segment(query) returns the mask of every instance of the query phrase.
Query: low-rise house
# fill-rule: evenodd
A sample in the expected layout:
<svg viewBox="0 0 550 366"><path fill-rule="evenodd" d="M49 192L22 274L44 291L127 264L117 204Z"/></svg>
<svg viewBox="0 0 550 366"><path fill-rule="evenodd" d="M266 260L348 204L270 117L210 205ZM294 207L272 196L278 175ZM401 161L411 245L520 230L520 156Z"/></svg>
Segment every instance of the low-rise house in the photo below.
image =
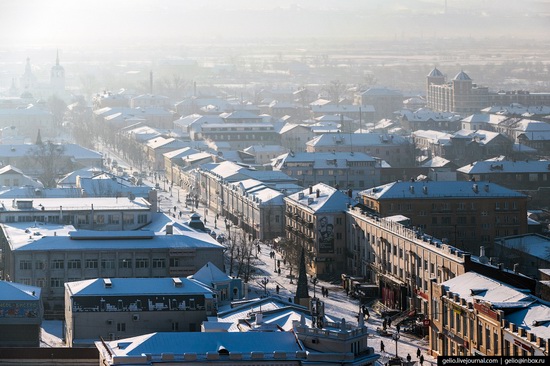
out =
<svg viewBox="0 0 550 366"><path fill-rule="evenodd" d="M10 165L8 165L0 169L0 185L6 187L19 187L23 186L36 188L39 189L44 188L44 185L40 182L23 173L21 170Z"/></svg>
<svg viewBox="0 0 550 366"><path fill-rule="evenodd" d="M0 347L40 347L40 342L42 318L43 318L42 291L41 287L30 286L19 283L4 281L0 281Z"/></svg>
<svg viewBox="0 0 550 366"><path fill-rule="evenodd" d="M148 158L151 165L152 170L158 170L162 171L165 169L165 165L164 154L171 151L178 150L189 146L185 142L178 140L174 138L165 138L160 136L147 141L145 148Z"/></svg>
<svg viewBox="0 0 550 366"><path fill-rule="evenodd" d="M314 137L314 133L310 127L306 125L286 123L279 132L280 136L281 145L287 149L294 152L305 152L305 143Z"/></svg>
<svg viewBox="0 0 550 366"><path fill-rule="evenodd" d="M64 337L69 347L81 346L89 346L100 339L112 340L137 336L151 332L188 332L199 331L201 323L216 313L217 303L213 291L202 284L187 278L109 278L105 277L65 283L65 322Z"/></svg>
<svg viewBox="0 0 550 366"><path fill-rule="evenodd" d="M217 306L222 306L227 305L234 301L241 299L245 296L242 279L229 276L212 263L208 262L194 274L188 277L188 278L196 281L211 289L216 295Z"/></svg>
<svg viewBox="0 0 550 366"><path fill-rule="evenodd" d="M456 131L462 128L460 122L462 118L460 115L449 112L435 112L427 108L421 108L416 110L409 110L405 109L400 111L398 114L400 117L401 124L405 130L412 132L419 130L433 130L442 132L451 131Z"/></svg>
<svg viewBox="0 0 550 366"><path fill-rule="evenodd" d="M270 164L273 159L287 152L287 149L280 145L253 145L247 148L243 151L250 154L255 158L255 164L263 165L266 164Z"/></svg>

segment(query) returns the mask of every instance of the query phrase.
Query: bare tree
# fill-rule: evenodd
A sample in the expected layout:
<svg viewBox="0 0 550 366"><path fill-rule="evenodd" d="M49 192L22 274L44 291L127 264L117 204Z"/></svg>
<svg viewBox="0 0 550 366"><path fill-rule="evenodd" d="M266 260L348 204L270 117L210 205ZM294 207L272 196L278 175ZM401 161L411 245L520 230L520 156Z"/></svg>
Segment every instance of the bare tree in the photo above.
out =
<svg viewBox="0 0 550 366"><path fill-rule="evenodd" d="M55 187L59 178L64 174L72 170L72 164L68 158L64 155L65 148L59 144L55 144L48 140L46 143L35 145L30 149L26 159L29 166L36 166L37 170L39 173L38 177L45 187L51 188Z"/></svg>
<svg viewBox="0 0 550 366"><path fill-rule="evenodd" d="M346 85L342 83L338 80L334 80L330 82L330 84L325 87L325 89L328 94L328 95L332 102L336 103L338 106L342 96L343 96L346 90Z"/></svg>

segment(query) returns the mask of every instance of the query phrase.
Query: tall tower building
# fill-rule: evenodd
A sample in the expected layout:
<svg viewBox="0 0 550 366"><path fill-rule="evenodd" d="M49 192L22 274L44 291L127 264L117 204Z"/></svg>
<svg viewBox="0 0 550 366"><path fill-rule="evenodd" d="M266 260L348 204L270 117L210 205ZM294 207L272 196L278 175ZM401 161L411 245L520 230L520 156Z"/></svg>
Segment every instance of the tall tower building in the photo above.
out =
<svg viewBox="0 0 550 366"><path fill-rule="evenodd" d="M51 68L50 81L50 85L53 93L56 94L63 95L65 90L65 72L64 68L60 65L59 58L59 51L57 51L56 64Z"/></svg>
<svg viewBox="0 0 550 366"><path fill-rule="evenodd" d="M21 76L20 81L20 85L22 89L22 92L33 92L37 85L37 83L35 75L34 74L33 75L29 56L28 58L27 56L26 62L25 71L23 75Z"/></svg>

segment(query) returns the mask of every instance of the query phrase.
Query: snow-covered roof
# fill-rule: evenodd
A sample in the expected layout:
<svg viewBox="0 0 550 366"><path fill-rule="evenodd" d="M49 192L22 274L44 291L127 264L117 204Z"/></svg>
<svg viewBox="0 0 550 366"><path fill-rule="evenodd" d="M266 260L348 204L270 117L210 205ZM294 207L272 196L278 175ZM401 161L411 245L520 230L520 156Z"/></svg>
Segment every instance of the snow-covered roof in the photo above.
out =
<svg viewBox="0 0 550 366"><path fill-rule="evenodd" d="M442 283L442 287L454 294L457 294L468 302L473 302L477 299L492 303L506 303L531 302L535 299L524 292L514 288L501 282L474 272L467 272Z"/></svg>
<svg viewBox="0 0 550 366"><path fill-rule="evenodd" d="M546 173L550 171L550 160L507 160L503 157L491 159L483 161L478 161L459 168L456 171L467 174L481 174L485 173L498 174L531 173L539 173L543 172Z"/></svg>
<svg viewBox="0 0 550 366"><path fill-rule="evenodd" d="M30 286L22 284L11 282L4 281L0 281L0 301L36 301L40 299L41 291L41 287Z"/></svg>
<svg viewBox="0 0 550 366"><path fill-rule="evenodd" d="M408 140L399 135L395 135L375 133L357 133L350 135L337 133L339 134L324 134L316 137L305 143L308 146L313 146L317 147L326 146L333 146L336 144L347 145L351 144L358 147L371 146L403 145L408 143Z"/></svg>
<svg viewBox="0 0 550 366"><path fill-rule="evenodd" d="M284 170L285 168L284 163L311 163L314 169L329 168L339 169L337 167L347 167L348 162L373 162L377 160L371 156L362 152L356 152L352 153L348 152L336 152L332 153L328 152L317 152L313 153L303 152L298 153L291 153L283 154L274 159L273 165L275 169Z"/></svg>
<svg viewBox="0 0 550 366"><path fill-rule="evenodd" d="M4 233L10 237L9 244L12 250L25 251L29 250L40 251L96 250L125 250L181 248L223 248L218 242L209 235L205 233L190 231L180 235L159 235L150 230L130 231L109 231L75 230L74 226L48 223L12 223L1 225Z"/></svg>
<svg viewBox="0 0 550 366"><path fill-rule="evenodd" d="M460 115L450 112L435 112L427 108L420 108L419 110L413 111L406 109L402 109L397 113L403 118L405 118L410 121L421 122L432 120L435 121L458 121L462 119Z"/></svg>
<svg viewBox="0 0 550 366"><path fill-rule="evenodd" d="M292 194L286 197L284 200L293 201L302 206L307 207L314 213L321 213L328 212L333 213L346 211L348 204L356 204L355 200L339 190L323 183L319 183L311 187L312 194L309 188L305 189L300 192ZM317 198L317 191L319 191L319 195Z"/></svg>
<svg viewBox="0 0 550 366"><path fill-rule="evenodd" d="M222 271L216 266L212 263L208 262L194 274L187 278L193 279L202 283L209 286L214 283L225 282L230 281L232 278Z"/></svg>
<svg viewBox="0 0 550 366"><path fill-rule="evenodd" d="M163 295L186 294L198 294L211 295L212 291L203 285L192 279L184 278L177 278L181 282L181 286L176 286L173 278L109 278L111 285L106 288L104 278L98 278L65 283L65 288L74 296L108 296L147 295L154 294Z"/></svg>
<svg viewBox="0 0 550 366"><path fill-rule="evenodd" d="M161 332L131 338L121 339L110 342L106 342L114 356L140 356L144 354L152 354L171 353L180 355L188 353L193 353L204 357L207 352L217 354L221 347L232 353L242 353L244 358L254 352L259 352L265 355L273 355L274 351L279 351L294 354L302 349L296 341L295 335L291 332Z"/></svg>
<svg viewBox="0 0 550 366"><path fill-rule="evenodd" d="M433 168L439 167L442 167L450 163L450 160L448 160L444 158L439 156L436 156L431 159L425 162L420 166L424 167Z"/></svg>
<svg viewBox="0 0 550 366"><path fill-rule="evenodd" d="M523 194L490 182L449 181L432 181L420 182L417 181L413 182L394 182L362 191L361 195L373 198L378 200L399 198L404 199L444 198L451 199L470 198L474 197L478 198L513 197L528 197Z"/></svg>
<svg viewBox="0 0 550 366"><path fill-rule="evenodd" d="M505 319L511 323L515 324L529 332L543 339L550 339L550 306L537 302L527 307L514 312L510 314L505 315Z"/></svg>
<svg viewBox="0 0 550 366"><path fill-rule="evenodd" d="M372 87L374 88L370 88L360 94L363 96L401 96L402 98L402 93L396 90L387 88L377 87Z"/></svg>
<svg viewBox="0 0 550 366"><path fill-rule="evenodd" d="M503 247L512 248L518 250L539 258L546 260L548 259L548 253L550 253L550 239L544 236L537 234L525 234L527 235L522 235L507 237L502 237L498 240Z"/></svg>

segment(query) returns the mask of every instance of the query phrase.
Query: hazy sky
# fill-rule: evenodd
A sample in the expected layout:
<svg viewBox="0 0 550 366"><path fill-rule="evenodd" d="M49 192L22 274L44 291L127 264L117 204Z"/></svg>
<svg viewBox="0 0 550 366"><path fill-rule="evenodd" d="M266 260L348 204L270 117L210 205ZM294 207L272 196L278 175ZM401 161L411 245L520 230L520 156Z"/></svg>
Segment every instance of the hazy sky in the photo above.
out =
<svg viewBox="0 0 550 366"><path fill-rule="evenodd" d="M544 38L550 31L550 0L316 0L53 0L0 0L0 47L47 47L66 48L74 45L94 47L127 43L142 44L153 42L162 44L217 40L276 38L301 38L350 37L372 39L379 37L449 37L462 36L479 37L512 36L516 38Z"/></svg>

